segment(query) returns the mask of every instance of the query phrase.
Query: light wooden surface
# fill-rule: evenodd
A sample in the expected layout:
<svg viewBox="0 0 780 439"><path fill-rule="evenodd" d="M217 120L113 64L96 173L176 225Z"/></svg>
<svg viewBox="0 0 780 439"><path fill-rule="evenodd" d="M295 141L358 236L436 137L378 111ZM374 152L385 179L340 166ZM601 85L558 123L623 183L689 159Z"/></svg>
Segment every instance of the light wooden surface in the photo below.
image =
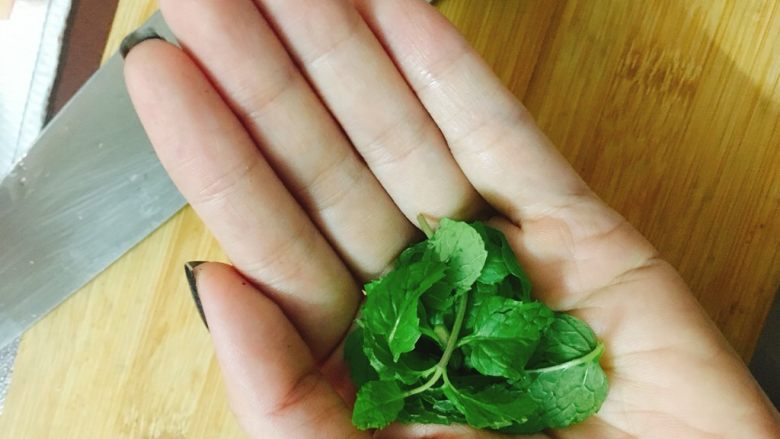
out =
<svg viewBox="0 0 780 439"><path fill-rule="evenodd" d="M443 0L439 7L472 41L537 118L544 129L598 193L641 229L682 274L742 357L749 358L780 277L780 21L780 2L759 0L615 1ZM26 334L22 343L4 414L0 418L0 438L230 438L242 437L225 403L218 370L208 339L187 293L181 265L191 259L224 259L221 251L191 210L187 208ZM122 0L108 48L114 49L123 35L155 10L151 1Z"/></svg>

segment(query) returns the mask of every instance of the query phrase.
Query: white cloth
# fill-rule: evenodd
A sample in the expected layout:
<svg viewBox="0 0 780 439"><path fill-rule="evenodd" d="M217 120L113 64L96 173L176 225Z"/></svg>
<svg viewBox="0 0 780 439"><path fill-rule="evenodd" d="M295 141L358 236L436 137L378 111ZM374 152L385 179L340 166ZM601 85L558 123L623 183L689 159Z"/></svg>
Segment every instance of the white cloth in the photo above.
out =
<svg viewBox="0 0 780 439"><path fill-rule="evenodd" d="M0 22L0 179L8 173L13 165L23 157L41 130L46 113L50 93L57 71L62 38L70 9L71 0L16 0L9 19Z"/></svg>
<svg viewBox="0 0 780 439"><path fill-rule="evenodd" d="M0 21L0 180L8 174L14 165L23 158L41 130L46 114L50 93L57 73L62 40L71 6L71 0L16 0L9 19ZM2 409L13 366L18 340L7 346L0 346L0 413Z"/></svg>
<svg viewBox="0 0 780 439"><path fill-rule="evenodd" d="M7 390L10 383L15 358L19 343L19 339L0 349L0 412L1 414Z"/></svg>

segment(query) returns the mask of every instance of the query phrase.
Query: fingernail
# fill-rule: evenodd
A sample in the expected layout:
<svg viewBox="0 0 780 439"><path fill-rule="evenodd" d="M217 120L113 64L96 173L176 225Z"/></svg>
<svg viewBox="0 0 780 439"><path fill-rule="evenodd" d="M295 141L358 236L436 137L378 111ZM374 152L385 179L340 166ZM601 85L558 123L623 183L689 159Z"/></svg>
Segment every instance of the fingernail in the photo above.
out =
<svg viewBox="0 0 780 439"><path fill-rule="evenodd" d="M202 321L208 330L208 324L206 320L202 305L198 291L195 269L198 266L206 262L207 261L191 261L184 264L185 274L192 296Z"/></svg>
<svg viewBox="0 0 780 439"><path fill-rule="evenodd" d="M165 40L153 29L149 28L145 28L134 31L125 37L120 46L120 53L123 59L126 58L127 54L137 45L144 41L152 39L156 39Z"/></svg>

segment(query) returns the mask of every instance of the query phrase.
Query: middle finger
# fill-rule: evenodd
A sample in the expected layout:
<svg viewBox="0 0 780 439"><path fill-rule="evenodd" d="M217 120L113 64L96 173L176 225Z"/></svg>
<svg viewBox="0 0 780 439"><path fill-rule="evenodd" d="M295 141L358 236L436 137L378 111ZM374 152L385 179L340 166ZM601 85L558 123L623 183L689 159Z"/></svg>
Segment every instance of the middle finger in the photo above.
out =
<svg viewBox="0 0 780 439"><path fill-rule="evenodd" d="M377 275L414 235L415 229L404 217L356 153L338 126L287 54L283 46L251 0L206 0L195 2L187 0L163 0L161 5L165 18L182 44L196 60L240 119L274 169L355 273L363 279Z"/></svg>
<svg viewBox="0 0 780 439"><path fill-rule="evenodd" d="M414 222L420 212L435 217L469 217L482 206L481 199L454 160L440 131L350 0L254 0L274 27L331 112L337 119L374 174L407 217Z"/></svg>

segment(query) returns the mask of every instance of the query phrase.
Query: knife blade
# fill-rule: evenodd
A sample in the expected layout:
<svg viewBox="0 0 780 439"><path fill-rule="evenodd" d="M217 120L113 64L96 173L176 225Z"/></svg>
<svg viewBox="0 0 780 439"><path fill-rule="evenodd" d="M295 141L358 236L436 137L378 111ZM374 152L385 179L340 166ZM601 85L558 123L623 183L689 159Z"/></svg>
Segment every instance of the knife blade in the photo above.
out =
<svg viewBox="0 0 780 439"><path fill-rule="evenodd" d="M121 57L117 54L104 64L44 130L28 153L0 184L0 348L10 342L121 256L183 207L185 202L162 168L138 119L126 91ZM175 40L159 13L141 27L153 30L170 41Z"/></svg>

